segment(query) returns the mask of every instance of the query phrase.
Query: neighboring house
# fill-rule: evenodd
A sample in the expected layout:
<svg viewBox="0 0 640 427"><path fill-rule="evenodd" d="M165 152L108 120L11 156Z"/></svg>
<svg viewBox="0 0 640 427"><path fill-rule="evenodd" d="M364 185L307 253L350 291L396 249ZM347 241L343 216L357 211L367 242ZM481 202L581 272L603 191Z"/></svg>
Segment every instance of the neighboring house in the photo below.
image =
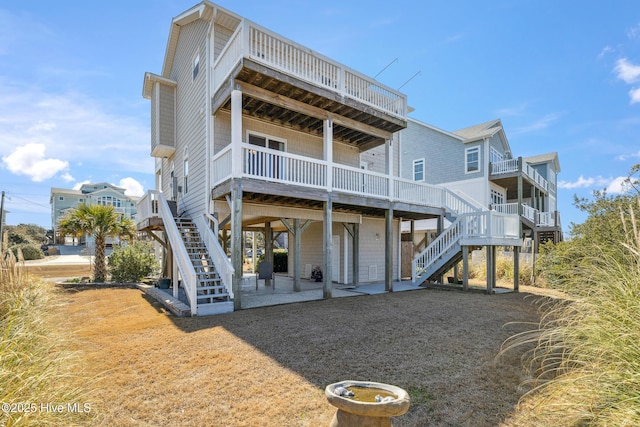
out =
<svg viewBox="0 0 640 427"><path fill-rule="evenodd" d="M69 212L80 204L99 204L113 206L116 213L135 220L139 197L129 196L125 195L125 189L104 182L98 183L83 184L78 190L74 190L58 188L51 188L51 194L50 199L52 218L52 224L54 239L54 244L65 244L64 236L60 234L58 228L59 220Z"/></svg>
<svg viewBox="0 0 640 427"><path fill-rule="evenodd" d="M289 273L296 291L301 289L301 279L311 277L311 270L320 265L323 273L323 298L332 298L333 283L354 284L384 282L386 291L393 291L393 282L402 279L402 266L406 266L415 285L437 277L460 260L467 266L470 247L488 246L489 267L494 269L495 246L512 246L516 254L522 244L519 216L490 209L485 201L475 201L443 186L444 182L455 182L455 175L440 181L431 159L424 162L421 177L416 164L413 175L407 175L402 151L409 148L414 121L407 118L407 96L337 62L206 0L172 19L162 71L144 74L143 96L151 101L151 155L155 158L156 190L148 192L138 204L137 229L149 232L166 247L168 272L184 288L193 315L219 313L242 308L243 230L261 230L265 235L265 260L273 260L273 238L281 232L289 233ZM401 223L428 219L437 221L439 234L432 244L416 255L401 253ZM445 134L446 139L456 142L470 177L480 179L486 140L468 135ZM445 173L454 159L442 152L440 171ZM486 282L490 292L495 284L495 275ZM487 136L493 146L501 137ZM227 254L219 240L232 248Z"/></svg>
<svg viewBox="0 0 640 427"><path fill-rule="evenodd" d="M514 158L501 121L497 119L453 132L448 132L410 118L407 128L400 133L402 177L445 187L469 200L474 199L478 205L502 213L520 215L522 235L533 240L536 252L539 244L550 240L556 243L562 240L560 217L557 207L557 174L561 172L557 152L526 158ZM415 230L438 233L432 219L413 226ZM413 239L406 239L414 242L417 250L422 250L434 237L424 239L421 233ZM409 226L405 225L404 232L409 231Z"/></svg>

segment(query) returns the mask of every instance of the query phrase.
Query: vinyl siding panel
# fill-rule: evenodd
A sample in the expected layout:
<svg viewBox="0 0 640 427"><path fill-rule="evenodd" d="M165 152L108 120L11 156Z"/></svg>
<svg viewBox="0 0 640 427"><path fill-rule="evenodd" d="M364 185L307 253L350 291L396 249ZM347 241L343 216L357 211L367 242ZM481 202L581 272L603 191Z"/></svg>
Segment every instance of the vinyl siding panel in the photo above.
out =
<svg viewBox="0 0 640 427"><path fill-rule="evenodd" d="M205 212L207 207L207 199L203 196L206 192L206 73L207 69L206 44L207 22L198 20L181 27L174 63L174 67L171 71L171 79L177 82L176 99L176 151L173 159L178 185L183 187L183 192L178 195L178 211L187 210L193 218ZM184 163L185 148L188 155L189 162L188 193L184 192ZM199 55L199 72L194 80L193 76L193 67L195 55Z"/></svg>
<svg viewBox="0 0 640 427"><path fill-rule="evenodd" d="M385 281L384 234L385 219L376 218L363 218L363 222L360 226L360 267L359 271L360 283L379 283ZM305 279L305 266L310 265L312 270L315 266L323 266L323 245L318 243L323 241L323 226L321 222L315 222L308 227L302 235L301 248L301 275ZM352 239L341 223L334 222L332 228L332 236L340 236L339 253L339 281L343 284L346 270L347 283L351 283L353 279L352 274ZM393 278L397 277L398 267L397 263L398 237L398 221L394 221L393 230ZM293 256L289 256L289 276L293 276ZM293 247L293 236L289 235L290 246ZM375 276L369 276L375 270ZM345 258L345 241L347 253Z"/></svg>
<svg viewBox="0 0 640 427"><path fill-rule="evenodd" d="M167 85L163 85L159 83L155 83L158 87L158 93L159 97L158 104L158 119L159 117L157 141L160 145L175 146L175 88Z"/></svg>
<svg viewBox="0 0 640 427"><path fill-rule="evenodd" d="M465 148L481 145L476 143L466 144L454 137L415 121L409 120L407 128L400 132L401 143L402 169L399 176L406 179L413 179L413 170L411 166L414 159L425 158L425 182L432 184L440 184L475 178L483 174L482 168L484 153L480 148L480 172L468 174L465 173Z"/></svg>

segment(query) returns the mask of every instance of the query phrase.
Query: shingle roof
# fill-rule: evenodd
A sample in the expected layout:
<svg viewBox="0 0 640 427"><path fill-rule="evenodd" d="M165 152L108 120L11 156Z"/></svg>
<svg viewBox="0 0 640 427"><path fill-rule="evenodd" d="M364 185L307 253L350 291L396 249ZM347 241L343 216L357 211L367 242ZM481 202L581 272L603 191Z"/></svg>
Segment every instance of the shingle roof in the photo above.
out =
<svg viewBox="0 0 640 427"><path fill-rule="evenodd" d="M494 120L479 124L469 127L455 131L453 133L464 138L469 141L476 140L492 136L502 128L501 124L500 119L494 119Z"/></svg>

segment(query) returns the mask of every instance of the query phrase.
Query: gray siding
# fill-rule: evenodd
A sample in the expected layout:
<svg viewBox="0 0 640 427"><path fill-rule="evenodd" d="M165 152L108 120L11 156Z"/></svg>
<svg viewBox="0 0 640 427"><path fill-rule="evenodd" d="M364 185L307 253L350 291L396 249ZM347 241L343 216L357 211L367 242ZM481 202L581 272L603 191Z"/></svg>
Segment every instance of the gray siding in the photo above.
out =
<svg viewBox="0 0 640 427"><path fill-rule="evenodd" d="M425 182L432 184L440 184L476 178L483 174L484 154L481 143L472 143L466 144L454 137L415 121L409 120L408 127L400 132L402 163L403 167L400 173L401 178L413 179L413 160L425 158ZM480 146L480 172L465 174L465 148Z"/></svg>
<svg viewBox="0 0 640 427"><path fill-rule="evenodd" d="M185 147L188 151L189 166L188 193L178 194L178 211L188 210L192 217L205 213L208 203L205 197L206 175L206 79L207 64L206 47L206 35L208 27L208 23L199 19L181 28L170 78L177 82L176 99L176 151L173 157L175 172L179 186L184 186L184 170L183 166ZM194 58L198 53L200 58L200 67L198 75L193 80L193 68Z"/></svg>
<svg viewBox="0 0 640 427"><path fill-rule="evenodd" d="M175 88L167 85L156 83L159 87L159 98L158 102L159 116L159 133L156 137L160 145L175 146Z"/></svg>

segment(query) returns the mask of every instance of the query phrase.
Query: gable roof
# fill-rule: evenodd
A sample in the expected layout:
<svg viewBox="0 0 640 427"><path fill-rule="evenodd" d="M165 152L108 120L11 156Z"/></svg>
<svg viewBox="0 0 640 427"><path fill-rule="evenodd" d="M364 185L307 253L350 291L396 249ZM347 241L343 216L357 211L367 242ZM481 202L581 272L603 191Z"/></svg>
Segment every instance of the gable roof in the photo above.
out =
<svg viewBox="0 0 640 427"><path fill-rule="evenodd" d="M502 125L500 119L496 119L491 121L475 125L462 129L452 132L455 134L462 137L468 142L474 141L485 138L491 137L501 130L502 130Z"/></svg>
<svg viewBox="0 0 640 427"><path fill-rule="evenodd" d="M553 163L555 168L556 173L560 172L560 167L558 153L556 152L553 152L529 157L523 159L528 163L532 164Z"/></svg>

